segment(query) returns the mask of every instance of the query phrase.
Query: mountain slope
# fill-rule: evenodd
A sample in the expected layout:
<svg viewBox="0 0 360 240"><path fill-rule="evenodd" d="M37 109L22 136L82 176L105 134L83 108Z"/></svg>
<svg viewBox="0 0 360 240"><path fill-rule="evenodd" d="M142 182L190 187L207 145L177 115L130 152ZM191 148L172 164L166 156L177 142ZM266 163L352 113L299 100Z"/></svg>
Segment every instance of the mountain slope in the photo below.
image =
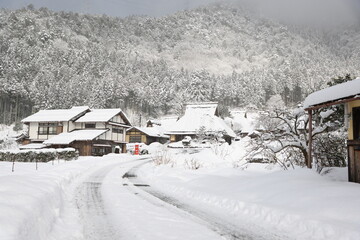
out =
<svg viewBox="0 0 360 240"><path fill-rule="evenodd" d="M95 107L119 107L136 109L150 115L179 111L183 103L188 101L215 100L228 105L237 106L252 104L260 106L272 95L279 94L290 104L301 100L306 94L323 86L330 78L347 73L360 74L360 35L359 26L349 27L339 32L327 33L285 25L268 19L258 17L240 8L227 5L212 5L207 7L186 11L160 18L139 17L117 18L102 16L81 15L76 13L54 12L44 8L38 9L31 8L14 11L0 10L0 114L0 122L10 122L29 114L31 109L68 107L74 105L89 105Z"/></svg>

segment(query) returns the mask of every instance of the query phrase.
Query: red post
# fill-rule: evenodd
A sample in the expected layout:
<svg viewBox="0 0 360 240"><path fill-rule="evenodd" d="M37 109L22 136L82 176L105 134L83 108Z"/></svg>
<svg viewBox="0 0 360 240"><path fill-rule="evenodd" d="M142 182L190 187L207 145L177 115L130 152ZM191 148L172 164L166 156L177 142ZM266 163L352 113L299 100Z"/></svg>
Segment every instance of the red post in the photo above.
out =
<svg viewBox="0 0 360 240"><path fill-rule="evenodd" d="M312 126L312 110L308 110L309 118L309 124L308 141L308 159L307 164L306 162L308 168L312 168L312 129L313 131Z"/></svg>
<svg viewBox="0 0 360 240"><path fill-rule="evenodd" d="M135 144L135 148L134 155L139 155L139 144Z"/></svg>

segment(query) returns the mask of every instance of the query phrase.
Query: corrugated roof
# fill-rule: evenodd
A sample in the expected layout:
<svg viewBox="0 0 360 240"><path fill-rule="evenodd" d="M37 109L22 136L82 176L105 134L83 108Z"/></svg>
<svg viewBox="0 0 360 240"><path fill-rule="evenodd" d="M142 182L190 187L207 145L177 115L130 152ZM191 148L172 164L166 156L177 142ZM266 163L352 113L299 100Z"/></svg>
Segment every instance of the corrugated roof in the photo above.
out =
<svg viewBox="0 0 360 240"><path fill-rule="evenodd" d="M111 120L111 119L122 111L122 110L118 108L116 109L93 109L85 115L75 121L78 122L83 123L90 122L107 122Z"/></svg>
<svg viewBox="0 0 360 240"><path fill-rule="evenodd" d="M320 90L309 95L305 100L303 104L304 108L306 108L317 105L321 104L338 100L344 99L355 96L360 96L360 78L357 78L357 79Z"/></svg>
<svg viewBox="0 0 360 240"><path fill-rule="evenodd" d="M98 137L104 133L108 131L108 129L93 129L89 130L85 129L87 130L74 130L76 131L62 133L51 138L43 142L43 144L48 145L67 145L75 141L89 141L93 140Z"/></svg>
<svg viewBox="0 0 360 240"><path fill-rule="evenodd" d="M45 110L41 110L38 112L22 120L22 122L26 123L27 122L60 122L69 121L84 113L89 110L89 107L85 106L80 106L82 107L73 107L70 109L63 109Z"/></svg>
<svg viewBox="0 0 360 240"><path fill-rule="evenodd" d="M127 130L128 131L134 128L144 133L149 136L153 137L170 138L169 136L164 134L164 129L159 126L155 126L153 127L133 127Z"/></svg>

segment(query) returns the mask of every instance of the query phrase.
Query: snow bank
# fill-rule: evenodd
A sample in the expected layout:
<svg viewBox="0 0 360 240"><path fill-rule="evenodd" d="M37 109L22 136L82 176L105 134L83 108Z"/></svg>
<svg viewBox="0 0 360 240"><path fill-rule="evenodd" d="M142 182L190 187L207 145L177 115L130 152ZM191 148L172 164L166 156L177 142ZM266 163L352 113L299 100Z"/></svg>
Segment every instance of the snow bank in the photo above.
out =
<svg viewBox="0 0 360 240"><path fill-rule="evenodd" d="M13 240L43 240L54 239L48 235L55 228L62 233L67 232L69 227L76 228L76 220L63 219L63 215L69 196L73 195L71 191L73 191L72 184L83 177L94 169L100 164L105 165L111 162L106 160L93 157L80 157L79 160L71 162L61 162L61 164L39 163L37 172L33 163L16 163L17 165L14 173L11 173L11 163L7 162L0 162L0 239ZM117 156L112 156L113 160L119 160L119 155ZM68 221L72 221L70 225Z"/></svg>
<svg viewBox="0 0 360 240"><path fill-rule="evenodd" d="M250 164L246 170L226 168L210 169L200 169L196 171L190 171L167 167L155 168L149 165L141 169L141 176L155 188L190 204L194 204L205 209L223 214L226 219L231 218L234 223L246 221L272 229L276 232L284 232L293 239L360 239L360 207L358 203L360 196L360 189L357 184L335 181L327 177L322 177L313 171L304 169L298 169L290 171L280 171L276 168L269 171L264 164Z"/></svg>

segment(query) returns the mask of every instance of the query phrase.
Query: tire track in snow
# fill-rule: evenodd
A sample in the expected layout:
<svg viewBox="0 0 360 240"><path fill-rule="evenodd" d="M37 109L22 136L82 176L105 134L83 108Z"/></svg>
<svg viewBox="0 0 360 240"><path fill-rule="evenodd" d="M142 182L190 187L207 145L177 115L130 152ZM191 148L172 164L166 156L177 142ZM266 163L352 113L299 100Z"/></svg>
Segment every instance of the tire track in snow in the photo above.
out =
<svg viewBox="0 0 360 240"><path fill-rule="evenodd" d="M79 210L80 218L82 222L83 228L84 239L89 240L113 240L122 239L121 233L116 229L112 225L107 216L104 205L101 188L104 179L109 172L116 166L122 165L143 159L129 161L121 162L104 167L98 170L89 176L87 180L81 183L77 189L77 193L75 197L75 201L76 205Z"/></svg>
<svg viewBox="0 0 360 240"><path fill-rule="evenodd" d="M261 233L257 232L256 233L244 228L240 228L239 226L232 223L228 220L219 217L206 211L182 202L176 199L158 191L154 189L149 185L139 180L136 173L139 168L149 162L145 162L138 165L130 169L123 177L128 179L133 184L131 188L129 185L129 190L133 191L137 189L141 189L145 194L139 194L139 191L135 191L134 193L143 198L155 204L157 204L149 198L152 196L164 202L163 207L166 207L166 204L177 208L177 210L183 211L182 215L187 215L193 219L191 220L197 221L205 225L209 228L217 233L224 238L230 240L263 240L288 239L283 236L278 236L274 234L266 232L261 231Z"/></svg>

